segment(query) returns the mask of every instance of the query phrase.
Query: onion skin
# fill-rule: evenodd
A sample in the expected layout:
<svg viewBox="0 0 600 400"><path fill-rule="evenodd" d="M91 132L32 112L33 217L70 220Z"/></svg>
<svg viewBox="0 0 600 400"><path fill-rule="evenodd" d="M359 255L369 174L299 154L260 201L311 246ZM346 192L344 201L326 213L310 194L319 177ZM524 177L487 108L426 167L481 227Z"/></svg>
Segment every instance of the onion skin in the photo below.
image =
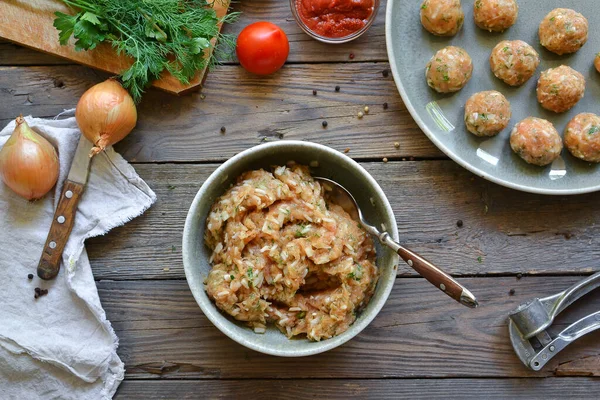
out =
<svg viewBox="0 0 600 400"><path fill-rule="evenodd" d="M106 147L116 143L128 135L136 125L137 119L137 112L134 101L127 91L113 78L92 87L84 93L77 104L75 116L80 129L85 137L95 145L90 152L90 158L104 150Z"/></svg>
<svg viewBox="0 0 600 400"><path fill-rule="evenodd" d="M0 177L4 183L20 196L28 200L39 199L48 193L56 183L59 175L59 162L56 150L50 142L30 128L21 115L16 120L16 125L15 129L0 151Z"/></svg>

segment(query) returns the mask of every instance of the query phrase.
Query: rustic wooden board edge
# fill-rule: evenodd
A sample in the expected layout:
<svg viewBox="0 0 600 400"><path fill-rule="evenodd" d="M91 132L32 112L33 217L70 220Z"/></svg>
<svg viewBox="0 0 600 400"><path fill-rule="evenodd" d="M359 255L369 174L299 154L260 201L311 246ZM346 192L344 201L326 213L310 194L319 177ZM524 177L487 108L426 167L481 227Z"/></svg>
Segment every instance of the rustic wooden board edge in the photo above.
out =
<svg viewBox="0 0 600 400"><path fill-rule="evenodd" d="M96 49L88 51L75 51L72 37L68 46L63 46L58 43L58 33L52 24L55 11L70 13L70 9L58 0L33 0L26 4L18 0L7 0L0 3L0 38L28 48L75 62L95 69L113 74L118 74L129 66L132 62L130 58L124 55L119 57L113 48L105 43L100 44ZM180 95L201 89L209 71L208 67L197 73L188 85L184 85L166 71L159 80L152 82L152 86L167 92ZM218 18L222 18L226 15L232 0L217 0L213 2ZM10 22L17 20L23 21L30 17L35 21L35 27L16 25ZM210 42L214 45L207 50L208 56L212 54L217 38L213 38ZM222 24L218 24L221 32ZM29 16L22 14L29 12Z"/></svg>
<svg viewBox="0 0 600 400"><path fill-rule="evenodd" d="M260 20L265 20L275 23L285 31L290 43L290 52L287 63L329 63L333 62L346 63L370 61L379 62L386 62L388 58L385 43L385 12L386 0L382 0L377 18L373 25L367 33L354 41L344 44L330 45L316 41L304 33L292 17L288 2L280 1L239 1L231 3L231 10L242 12L238 23L224 25L223 33L237 35L247 24ZM12 57L17 64L24 65L56 64L61 63L60 59L51 60L48 56L23 49L13 49L14 59L7 51L11 48L0 41L0 63L6 66ZM231 61L220 60L229 65ZM354 54L354 58L350 59L350 54Z"/></svg>

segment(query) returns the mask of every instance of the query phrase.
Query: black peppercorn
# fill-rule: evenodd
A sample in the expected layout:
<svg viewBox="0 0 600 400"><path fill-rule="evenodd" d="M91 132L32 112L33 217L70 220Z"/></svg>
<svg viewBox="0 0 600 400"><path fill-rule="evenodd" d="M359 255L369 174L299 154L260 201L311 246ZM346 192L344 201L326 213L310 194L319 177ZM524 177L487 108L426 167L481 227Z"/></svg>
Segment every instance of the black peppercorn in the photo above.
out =
<svg viewBox="0 0 600 400"><path fill-rule="evenodd" d="M220 128L220 132L224 134L225 132L226 134L226 128L227 127L223 126Z"/></svg>
<svg viewBox="0 0 600 400"><path fill-rule="evenodd" d="M523 275L520 273L519 272L516 276L517 280L520 280L521 279Z"/></svg>
<svg viewBox="0 0 600 400"><path fill-rule="evenodd" d="M317 94L317 90L313 90L312 92L315 97Z"/></svg>
<svg viewBox="0 0 600 400"><path fill-rule="evenodd" d="M340 86L336 86L335 89L336 92L339 92L340 90Z"/></svg>
<svg viewBox="0 0 600 400"><path fill-rule="evenodd" d="M382 71L382 74L384 78L387 78L389 75L389 71L386 69Z"/></svg>
<svg viewBox="0 0 600 400"><path fill-rule="evenodd" d="M388 109L388 103L387 102L383 104L383 109L385 109L383 110Z"/></svg>
<svg viewBox="0 0 600 400"><path fill-rule="evenodd" d="M515 293L515 289L510 289L509 294L511 296L513 296Z"/></svg>
<svg viewBox="0 0 600 400"><path fill-rule="evenodd" d="M463 226L463 222L462 220L458 220L456 224L458 226L456 227L462 228Z"/></svg>
<svg viewBox="0 0 600 400"><path fill-rule="evenodd" d="M32 275L34 274L28 274L28 279L31 280L32 280L34 276Z"/></svg>
<svg viewBox="0 0 600 400"><path fill-rule="evenodd" d="M323 121L322 124L322 125L325 129L328 125L328 122L327 121Z"/></svg>

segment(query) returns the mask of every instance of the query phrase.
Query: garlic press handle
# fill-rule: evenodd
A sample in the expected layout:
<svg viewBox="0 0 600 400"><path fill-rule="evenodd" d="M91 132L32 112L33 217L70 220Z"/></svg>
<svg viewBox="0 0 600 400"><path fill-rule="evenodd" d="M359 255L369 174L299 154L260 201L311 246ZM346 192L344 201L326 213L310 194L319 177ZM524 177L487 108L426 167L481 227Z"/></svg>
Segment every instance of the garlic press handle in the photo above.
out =
<svg viewBox="0 0 600 400"><path fill-rule="evenodd" d="M579 338L600 328L600 311L587 316L574 323L561 332L556 338L549 343L538 353L528 360L529 364L528 366L535 371L538 371L542 369L546 363L567 346Z"/></svg>
<svg viewBox="0 0 600 400"><path fill-rule="evenodd" d="M581 281L560 294L557 300L550 311L551 320L553 319L561 312L577 300L593 290L600 287L600 272L598 272Z"/></svg>

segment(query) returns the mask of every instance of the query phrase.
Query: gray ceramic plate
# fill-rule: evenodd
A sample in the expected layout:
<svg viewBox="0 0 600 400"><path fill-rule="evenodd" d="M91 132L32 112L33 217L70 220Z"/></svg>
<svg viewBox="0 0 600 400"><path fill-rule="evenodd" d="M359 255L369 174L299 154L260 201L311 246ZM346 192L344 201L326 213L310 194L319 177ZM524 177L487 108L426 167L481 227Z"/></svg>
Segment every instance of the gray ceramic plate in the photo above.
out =
<svg viewBox="0 0 600 400"><path fill-rule="evenodd" d="M520 6L519 17L515 25L503 33L489 33L476 27L473 21L473 0L462 1L466 19L463 28L455 37L447 38L435 37L422 28L419 18L421 0L388 0L386 19L387 50L394 78L405 104L420 127L436 146L458 163L481 177L505 186L524 191L547 194L577 194L600 190L600 165L592 165L574 158L566 149L554 164L545 168L528 165L511 151L509 143L510 130L519 121L531 115L550 120L561 134L570 119L582 112L600 113L600 75L593 67L594 55L600 51L600 12L598 0L517 0ZM539 24L546 14L556 7L571 8L582 13L589 21L590 31L588 43L574 55L558 56L546 50L540 45L537 33ZM481 139L470 134L463 125L464 106L468 98L476 92L493 89L502 92L512 104L513 116L509 127L494 139ZM541 71L561 65L568 65L585 75L587 83L585 97L569 112L557 114L544 110L537 102L535 89ZM472 57L474 66L473 77L462 91L450 95L439 95L427 86L424 67L436 51L448 45L462 46ZM520 88L512 88L493 76L488 61L492 49L500 40L524 40L535 48L542 60L535 76Z"/></svg>
<svg viewBox="0 0 600 400"><path fill-rule="evenodd" d="M357 319L347 331L336 337L318 342L312 342L305 339L288 340L275 326L269 326L265 334L257 334L247 326L220 312L213 302L208 298L203 283L211 267L208 260L211 254L203 240L206 220L209 210L216 199L225 192L242 172L260 168L268 169L274 165L283 165L291 160L307 165L317 162L318 166L310 169L314 176L321 176L337 181L348 189L355 197L368 221L377 226L385 225L394 239L398 240L397 224L392 209L384 193L372 176L352 159L328 147L314 143L297 141L280 141L254 147L236 155L218 168L203 184L193 201L186 220L183 236L183 262L187 281L195 299L206 316L215 326L232 339L247 347L263 353L289 357L305 356L320 353L334 348L346 342L363 330L375 317L384 305L394 284L396 273L394 266L398 264L398 256L392 251L376 243L377 260L380 276L375 292L367 307L359 313Z"/></svg>

